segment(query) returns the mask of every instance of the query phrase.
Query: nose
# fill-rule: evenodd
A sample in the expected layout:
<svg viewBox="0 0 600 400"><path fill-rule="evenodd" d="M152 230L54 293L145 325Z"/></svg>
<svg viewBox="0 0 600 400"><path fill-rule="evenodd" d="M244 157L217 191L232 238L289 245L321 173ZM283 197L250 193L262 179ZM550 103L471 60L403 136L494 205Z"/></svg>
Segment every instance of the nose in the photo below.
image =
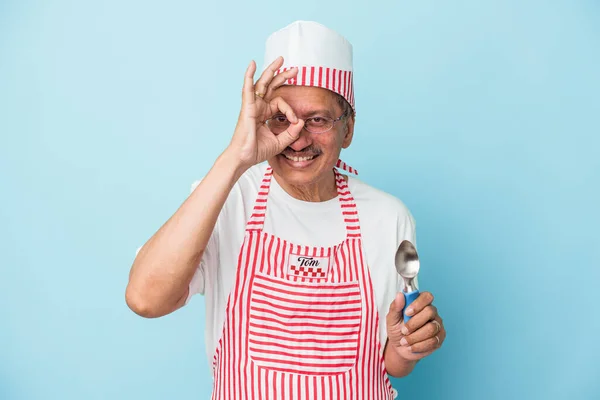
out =
<svg viewBox="0 0 600 400"><path fill-rule="evenodd" d="M300 151L309 146L312 144L311 134L304 129L303 128L297 140L292 143L289 147L295 151Z"/></svg>

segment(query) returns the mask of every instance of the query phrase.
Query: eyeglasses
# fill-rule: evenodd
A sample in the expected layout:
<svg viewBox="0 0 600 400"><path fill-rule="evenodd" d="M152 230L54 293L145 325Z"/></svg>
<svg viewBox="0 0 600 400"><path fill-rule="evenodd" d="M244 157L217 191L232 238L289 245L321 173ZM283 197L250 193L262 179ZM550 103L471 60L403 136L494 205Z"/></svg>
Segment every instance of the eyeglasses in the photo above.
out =
<svg viewBox="0 0 600 400"><path fill-rule="evenodd" d="M304 129L311 133L320 134L327 132L332 129L336 122L340 121L346 114L342 114L341 116L335 119L321 116L312 117L305 120ZM279 134L286 130L290 125L290 123L286 116L282 114L277 114L264 122L274 134Z"/></svg>

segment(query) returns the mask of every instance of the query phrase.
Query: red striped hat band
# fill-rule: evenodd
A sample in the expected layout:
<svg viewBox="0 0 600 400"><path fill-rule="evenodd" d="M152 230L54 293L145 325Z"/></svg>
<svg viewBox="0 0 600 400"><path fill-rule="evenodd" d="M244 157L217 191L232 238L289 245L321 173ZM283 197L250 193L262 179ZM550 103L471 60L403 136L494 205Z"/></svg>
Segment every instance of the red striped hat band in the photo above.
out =
<svg viewBox="0 0 600 400"><path fill-rule="evenodd" d="M347 100L351 107L355 110L353 83L353 75L352 71L348 71L320 66L303 66L298 68L298 73L296 77L286 80L283 84L318 87L330 90L340 95ZM276 71L275 76L280 73L290 70L293 66L289 66Z"/></svg>

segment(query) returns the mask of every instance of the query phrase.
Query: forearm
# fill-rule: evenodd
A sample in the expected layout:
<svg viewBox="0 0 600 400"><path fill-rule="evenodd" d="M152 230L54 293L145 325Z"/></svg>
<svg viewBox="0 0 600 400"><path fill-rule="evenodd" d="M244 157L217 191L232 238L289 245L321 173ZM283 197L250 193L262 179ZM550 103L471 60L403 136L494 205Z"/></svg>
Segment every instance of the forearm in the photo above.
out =
<svg viewBox="0 0 600 400"><path fill-rule="evenodd" d="M157 317L168 314L180 306L188 292L188 286L201 259L217 220L219 214L232 188L245 169L229 154L223 153L216 161L211 169L198 186L173 215L147 242L140 250L131 268L126 294L127 305L135 312L146 317Z"/></svg>
<svg viewBox="0 0 600 400"><path fill-rule="evenodd" d="M396 377L403 377L409 375L413 370L417 362L418 361L411 361L403 359L388 341L384 349L384 358L386 369L389 375Z"/></svg>

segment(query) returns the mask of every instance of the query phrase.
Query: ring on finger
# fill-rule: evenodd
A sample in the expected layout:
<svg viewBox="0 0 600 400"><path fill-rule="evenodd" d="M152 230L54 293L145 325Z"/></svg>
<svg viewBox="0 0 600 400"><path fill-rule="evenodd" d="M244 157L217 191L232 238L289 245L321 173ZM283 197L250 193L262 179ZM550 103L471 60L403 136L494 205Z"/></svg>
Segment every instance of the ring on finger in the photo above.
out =
<svg viewBox="0 0 600 400"><path fill-rule="evenodd" d="M437 346L441 345L440 344L440 340L438 336L436 334L435 338L437 339Z"/></svg>
<svg viewBox="0 0 600 400"><path fill-rule="evenodd" d="M255 91L255 94L257 97L264 98L265 94L263 93L261 93L257 91Z"/></svg>
<svg viewBox="0 0 600 400"><path fill-rule="evenodd" d="M433 320L432 323L436 323L435 324L437 328L436 333L436 336L438 332L439 333L441 329L441 325L440 324L437 320ZM439 342L439 339L438 340Z"/></svg>

